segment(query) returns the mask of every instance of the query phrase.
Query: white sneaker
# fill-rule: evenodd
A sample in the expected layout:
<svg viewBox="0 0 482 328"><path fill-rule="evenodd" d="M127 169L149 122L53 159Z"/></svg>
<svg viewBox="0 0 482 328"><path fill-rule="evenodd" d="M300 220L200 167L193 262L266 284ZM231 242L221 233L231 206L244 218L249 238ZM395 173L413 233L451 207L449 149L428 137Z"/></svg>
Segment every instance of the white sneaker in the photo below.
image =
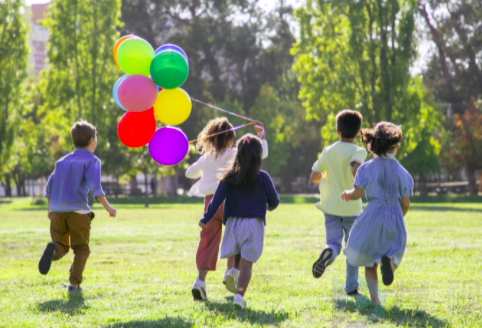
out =
<svg viewBox="0 0 482 328"><path fill-rule="evenodd" d="M239 269L233 268L231 269L230 269L226 276L226 289L231 292L235 294L236 294L237 290L237 286L239 273L241 271L237 270Z"/></svg>
<svg viewBox="0 0 482 328"><path fill-rule="evenodd" d="M246 303L243 298L244 297L239 294L236 294L234 297L233 302L233 306L235 310L241 310L245 309L246 305Z"/></svg>
<svg viewBox="0 0 482 328"><path fill-rule="evenodd" d="M228 273L230 269L227 268L224 272L223 278L222 281L223 284L226 285L226 278Z"/></svg>
<svg viewBox="0 0 482 328"><path fill-rule="evenodd" d="M199 301L203 301L207 299L206 288L205 282L202 281L197 278L196 279L192 288L192 293L194 300Z"/></svg>

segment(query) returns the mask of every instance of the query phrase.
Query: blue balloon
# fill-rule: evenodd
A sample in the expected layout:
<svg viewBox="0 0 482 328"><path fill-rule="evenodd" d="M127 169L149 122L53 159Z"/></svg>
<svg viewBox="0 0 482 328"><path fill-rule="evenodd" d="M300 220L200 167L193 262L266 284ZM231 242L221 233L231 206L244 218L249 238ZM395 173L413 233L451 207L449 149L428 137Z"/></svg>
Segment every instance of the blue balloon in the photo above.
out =
<svg viewBox="0 0 482 328"><path fill-rule="evenodd" d="M116 82L113 88L113 98L116 104L125 111L127 111L120 103L120 102L117 95L118 89L121 83L128 75L123 75L125 76L120 77Z"/></svg>
<svg viewBox="0 0 482 328"><path fill-rule="evenodd" d="M170 50L175 51L179 53L185 58L188 63L188 58L186 54L183 50L183 49L173 44L165 44L158 48L155 52L155 56L161 52L161 51Z"/></svg>

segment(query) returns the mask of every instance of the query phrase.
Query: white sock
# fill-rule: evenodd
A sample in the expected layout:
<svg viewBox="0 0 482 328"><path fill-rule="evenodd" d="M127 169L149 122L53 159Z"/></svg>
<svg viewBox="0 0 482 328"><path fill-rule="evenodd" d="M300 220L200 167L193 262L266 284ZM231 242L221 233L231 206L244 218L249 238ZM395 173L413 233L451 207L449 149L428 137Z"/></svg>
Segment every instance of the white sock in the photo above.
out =
<svg viewBox="0 0 482 328"><path fill-rule="evenodd" d="M381 305L378 294L378 282L377 282L370 278L366 277L367 286L371 297L374 298L375 298L376 302L377 305Z"/></svg>
<svg viewBox="0 0 482 328"><path fill-rule="evenodd" d="M239 274L240 270L237 269L233 267L231 270L232 270L232 273L237 274Z"/></svg>

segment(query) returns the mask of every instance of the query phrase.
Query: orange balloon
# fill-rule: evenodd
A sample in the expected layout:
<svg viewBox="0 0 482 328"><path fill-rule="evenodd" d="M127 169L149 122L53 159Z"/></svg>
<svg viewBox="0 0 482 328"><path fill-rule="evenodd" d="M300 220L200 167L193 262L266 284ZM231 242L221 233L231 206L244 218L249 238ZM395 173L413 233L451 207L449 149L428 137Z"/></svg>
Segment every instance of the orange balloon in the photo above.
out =
<svg viewBox="0 0 482 328"><path fill-rule="evenodd" d="M128 36L124 36L117 40L113 49L113 57L116 64L119 69L120 67L117 61L117 57L116 55L118 47L120 46L122 42L130 38L136 37L133 35L126 35Z"/></svg>

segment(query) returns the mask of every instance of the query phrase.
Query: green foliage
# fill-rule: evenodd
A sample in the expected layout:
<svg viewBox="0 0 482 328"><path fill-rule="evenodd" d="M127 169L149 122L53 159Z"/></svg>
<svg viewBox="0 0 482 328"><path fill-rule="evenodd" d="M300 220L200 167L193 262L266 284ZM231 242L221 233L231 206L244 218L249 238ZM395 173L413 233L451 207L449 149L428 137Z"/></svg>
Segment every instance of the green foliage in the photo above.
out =
<svg viewBox="0 0 482 328"><path fill-rule="evenodd" d="M0 177L10 166L10 159L12 152L15 139L19 124L19 113L18 109L21 103L22 97L22 84L27 72L28 51L26 35L27 29L23 12L23 1L18 0L0 2Z"/></svg>
<svg viewBox="0 0 482 328"><path fill-rule="evenodd" d="M358 110L363 114L365 127L382 120L386 120L403 125L404 139L398 156L408 163L407 156L414 151L417 146L424 142L423 150L434 153L438 147L436 141L432 138L438 115L430 104L424 102L424 92L421 79L410 77L409 68L415 56L415 45L413 37L415 5L414 1L381 1L377 0L353 1L322 1L316 2L309 0L296 14L300 27L300 40L292 47L292 53L297 58L293 68L299 73L299 80L301 87L300 95L307 110L308 118L320 120L324 124L322 135L325 145L336 140L335 114L346 107ZM412 165L415 171L419 173L417 165Z"/></svg>

